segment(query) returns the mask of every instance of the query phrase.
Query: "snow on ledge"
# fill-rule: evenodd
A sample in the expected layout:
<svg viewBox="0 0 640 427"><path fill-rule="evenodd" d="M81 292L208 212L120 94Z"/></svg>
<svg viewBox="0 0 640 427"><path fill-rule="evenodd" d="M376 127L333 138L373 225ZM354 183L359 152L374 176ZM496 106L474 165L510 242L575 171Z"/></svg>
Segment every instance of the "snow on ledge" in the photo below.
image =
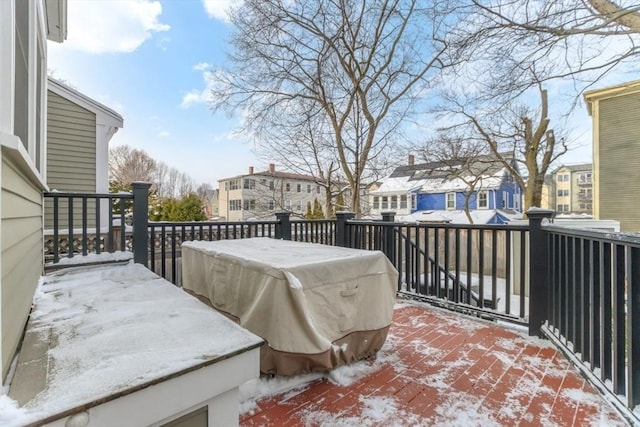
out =
<svg viewBox="0 0 640 427"><path fill-rule="evenodd" d="M52 262L45 264L46 267L62 265L66 267L83 265L88 264L109 263L129 261L133 259L133 253L129 251L116 251L112 253L106 252L98 254L94 253L83 256L84 255L76 255L71 258L65 257L61 257L57 263Z"/></svg>
<svg viewBox="0 0 640 427"><path fill-rule="evenodd" d="M34 305L26 333L41 337L55 337L44 342L42 360L46 360L46 381L41 390L34 390L33 396L20 407L11 397L17 383L29 384L29 377L21 378L20 364L29 365L30 361L19 362L8 396L0 395L0 425L8 427L56 419L66 412L91 407L151 385L257 347L262 343L262 339L244 329L139 264L130 263L126 265L99 266L64 269L42 278L34 298Z"/></svg>

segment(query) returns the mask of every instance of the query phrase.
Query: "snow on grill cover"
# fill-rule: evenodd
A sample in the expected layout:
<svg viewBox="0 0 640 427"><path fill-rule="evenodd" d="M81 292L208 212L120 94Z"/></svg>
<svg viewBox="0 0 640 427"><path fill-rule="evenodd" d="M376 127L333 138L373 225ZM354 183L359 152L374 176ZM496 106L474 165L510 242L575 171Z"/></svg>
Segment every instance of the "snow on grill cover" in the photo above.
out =
<svg viewBox="0 0 640 427"><path fill-rule="evenodd" d="M382 252L359 250L315 244L262 238L210 242L196 241L182 243L183 287L268 342L261 349L261 369L263 373L288 376L308 372L321 372L374 355L384 344L392 318L398 274L394 267Z"/></svg>

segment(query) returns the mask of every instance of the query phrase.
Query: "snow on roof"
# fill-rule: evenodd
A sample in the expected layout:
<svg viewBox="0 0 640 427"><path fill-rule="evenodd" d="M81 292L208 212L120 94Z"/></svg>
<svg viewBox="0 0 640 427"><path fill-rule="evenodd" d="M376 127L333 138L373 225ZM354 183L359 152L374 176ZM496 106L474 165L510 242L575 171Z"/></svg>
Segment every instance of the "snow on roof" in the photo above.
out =
<svg viewBox="0 0 640 427"><path fill-rule="evenodd" d="M8 396L0 396L0 425L6 426L27 424L82 407L86 408L119 397L161 381L168 376L174 376L220 361L227 357L260 346L262 339L244 329L139 264L128 264L123 266L108 266L71 268L43 277L34 297L34 304L27 332L53 338L45 342L43 360L47 361L47 379L43 389L19 408L11 398L14 385L20 380L20 361Z"/></svg>
<svg viewBox="0 0 640 427"><path fill-rule="evenodd" d="M463 210L428 210L426 211L418 211L409 215L397 216L396 219L399 222L443 222L457 224L469 224L468 217ZM470 213L474 224L488 224L498 213L509 220L515 219L519 219L523 216L518 212L513 213L503 210L489 210L484 209L480 210L471 210Z"/></svg>
<svg viewBox="0 0 640 427"><path fill-rule="evenodd" d="M422 193L439 193L457 191L464 191L470 186L466 183L470 181L471 177L457 178L449 178L442 176L421 178L416 179L411 176L390 176L382 180L382 185L376 190L371 192L372 195L380 195L406 193L413 191L418 191ZM477 190L498 188L502 181L505 169L501 169L490 175L486 175L476 184L475 189Z"/></svg>

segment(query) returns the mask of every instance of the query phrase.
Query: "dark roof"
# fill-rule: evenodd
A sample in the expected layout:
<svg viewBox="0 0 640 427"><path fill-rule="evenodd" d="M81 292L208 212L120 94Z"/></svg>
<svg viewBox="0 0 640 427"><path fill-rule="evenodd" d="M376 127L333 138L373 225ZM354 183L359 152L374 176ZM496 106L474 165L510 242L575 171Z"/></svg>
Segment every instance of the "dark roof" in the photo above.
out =
<svg viewBox="0 0 640 427"><path fill-rule="evenodd" d="M409 180L445 178L451 177L453 168L464 165L468 160L464 158L447 161L440 161L409 165L398 166L389 176L393 178L402 177L409 177ZM504 168L502 162L492 156L479 156L469 161L471 162L465 169L478 175L493 175Z"/></svg>

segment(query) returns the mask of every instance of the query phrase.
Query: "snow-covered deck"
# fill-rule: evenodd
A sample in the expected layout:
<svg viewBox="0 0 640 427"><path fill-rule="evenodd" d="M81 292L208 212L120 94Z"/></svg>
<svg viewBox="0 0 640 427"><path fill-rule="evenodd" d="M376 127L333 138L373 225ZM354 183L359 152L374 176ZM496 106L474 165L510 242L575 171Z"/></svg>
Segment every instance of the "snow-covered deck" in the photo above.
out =
<svg viewBox="0 0 640 427"><path fill-rule="evenodd" d="M44 277L36 292L33 309L8 396L0 396L0 426L50 423L60 426L75 416L81 424L85 418L93 425L148 425L172 420L206 406L208 410L209 425L225 425L237 423L237 386L258 375L260 339L137 263L116 266L80 267L66 269Z"/></svg>
<svg viewBox="0 0 640 427"><path fill-rule="evenodd" d="M629 425L615 410L579 373L549 341L529 337L523 332L494 323L421 304L405 302L396 304L393 323L386 343L374 360L359 362L339 368L325 375L308 375L295 377L252 380L240 388L241 402L241 426L277 426L465 426L624 426Z"/></svg>

